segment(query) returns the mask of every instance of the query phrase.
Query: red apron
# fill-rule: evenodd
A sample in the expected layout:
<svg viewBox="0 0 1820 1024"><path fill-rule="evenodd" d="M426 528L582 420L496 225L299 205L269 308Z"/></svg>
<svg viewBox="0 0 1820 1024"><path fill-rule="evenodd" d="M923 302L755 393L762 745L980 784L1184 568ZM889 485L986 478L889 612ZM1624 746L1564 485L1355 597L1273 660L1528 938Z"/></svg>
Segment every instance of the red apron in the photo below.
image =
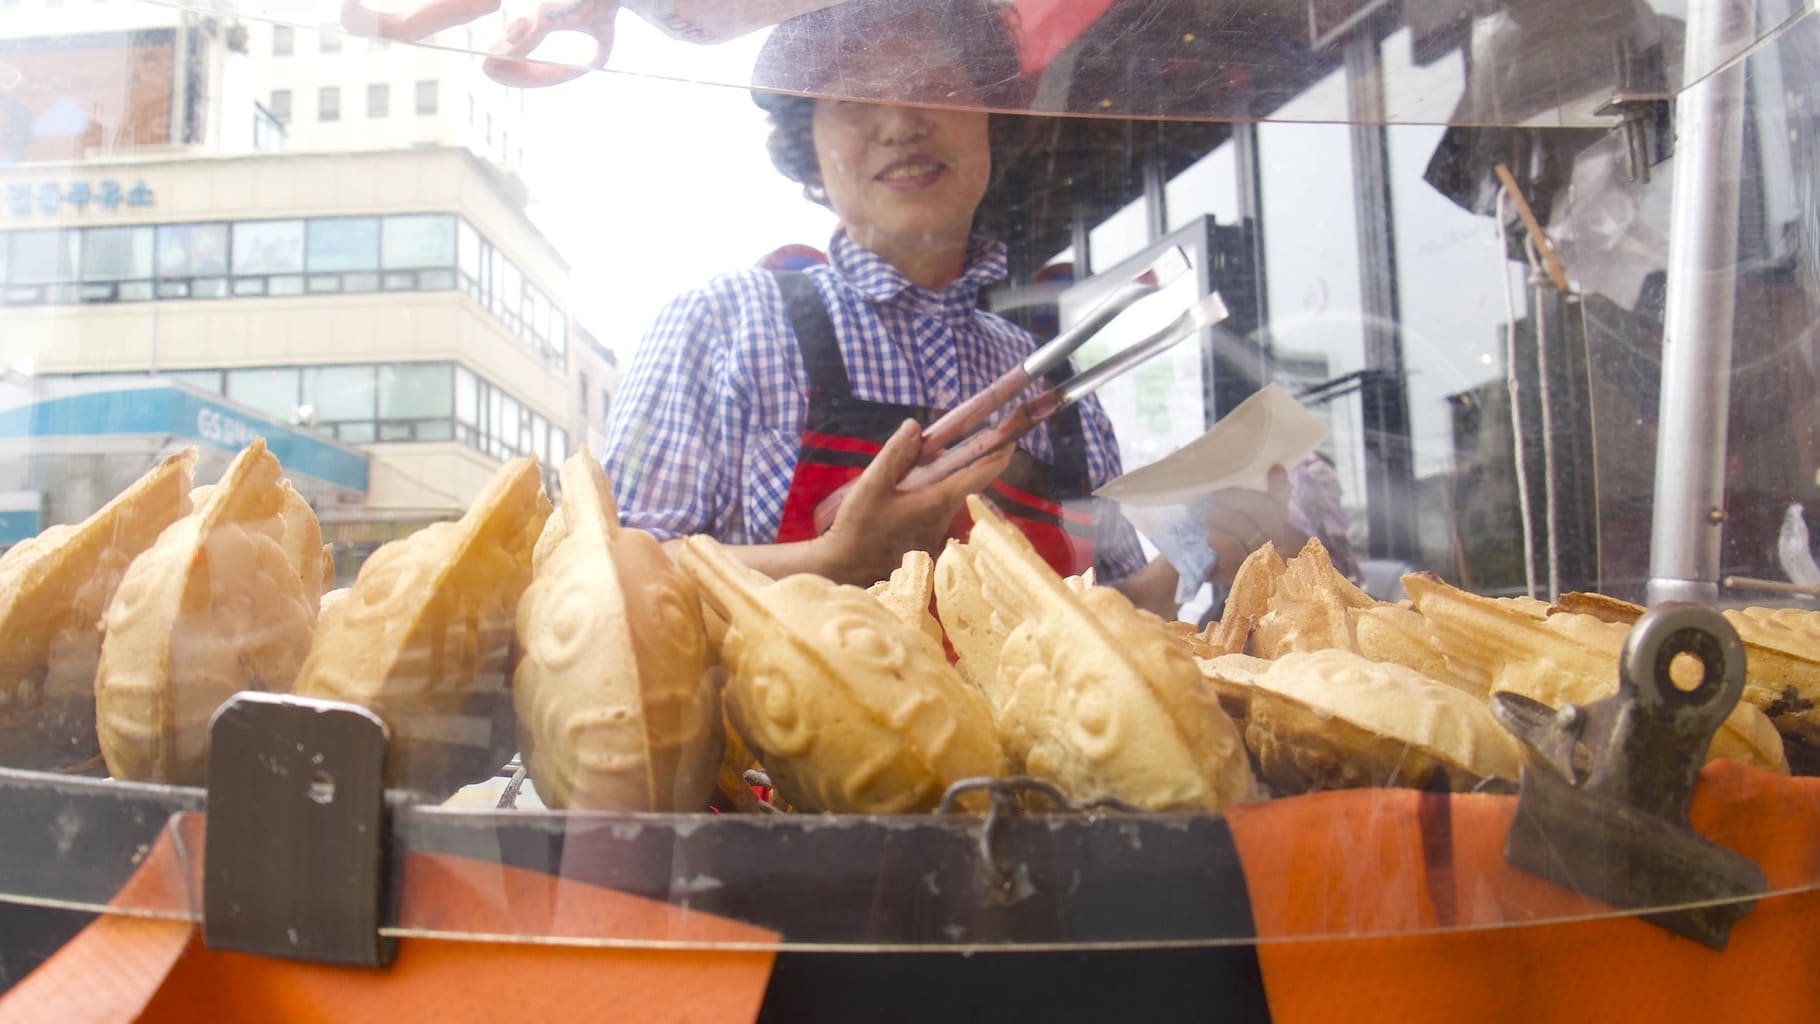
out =
<svg viewBox="0 0 1820 1024"><path fill-rule="evenodd" d="M814 538L814 510L831 493L858 477L906 417L927 425L940 414L940 410L855 399L834 329L812 278L801 272L776 273L809 380L808 405L797 463L783 509L777 536L779 544ZM1091 493L1083 425L1078 405L1063 410L1048 422L1055 463L1044 462L1019 448L1006 472L989 486L984 496L1028 537L1039 554L1062 576L1080 574L1095 563L1092 513L1066 507L1063 502L1085 498ZM956 518L949 535L964 541L972 522L963 510ZM1073 372L1066 364L1054 371L1052 384Z"/></svg>

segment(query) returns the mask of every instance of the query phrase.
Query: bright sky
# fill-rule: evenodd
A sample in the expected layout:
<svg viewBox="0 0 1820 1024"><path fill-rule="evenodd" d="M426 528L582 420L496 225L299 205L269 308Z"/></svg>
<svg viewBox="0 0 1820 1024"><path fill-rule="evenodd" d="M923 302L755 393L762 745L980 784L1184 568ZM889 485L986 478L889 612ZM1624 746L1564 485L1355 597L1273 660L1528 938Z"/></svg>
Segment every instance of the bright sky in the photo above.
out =
<svg viewBox="0 0 1820 1024"><path fill-rule="evenodd" d="M800 188L777 173L766 154L766 119L744 88L670 81L624 73L604 73L532 94L528 111L536 127L524 174L540 204L531 214L572 264L572 302L583 323L624 359L667 300L717 273L745 268L779 245L800 241L824 249L835 224L831 212L801 197ZM744 81L764 36L762 32L711 48L675 42L636 16L621 12L612 66L662 67L679 76L719 82Z"/></svg>

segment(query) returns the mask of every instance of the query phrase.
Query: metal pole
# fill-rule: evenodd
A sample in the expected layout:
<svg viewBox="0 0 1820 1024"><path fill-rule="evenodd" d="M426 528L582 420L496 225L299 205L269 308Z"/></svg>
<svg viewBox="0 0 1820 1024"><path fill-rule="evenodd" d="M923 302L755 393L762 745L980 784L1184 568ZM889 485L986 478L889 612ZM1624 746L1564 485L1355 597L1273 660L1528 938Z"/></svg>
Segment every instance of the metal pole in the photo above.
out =
<svg viewBox="0 0 1820 1024"><path fill-rule="evenodd" d="M1648 599L1651 605L1668 601L1713 603L1717 600L1725 493L1724 468L1729 403L1746 68L1741 62L1688 88L1676 101L1676 147L1669 246ZM1689 0L1684 67L1711 68L1720 56L1739 52L1753 32L1754 12L1749 0Z"/></svg>
<svg viewBox="0 0 1820 1024"><path fill-rule="evenodd" d="M1390 188L1382 55L1374 21L1358 25L1344 44L1354 192L1354 204L1366 367L1371 371L1360 390L1367 476L1367 502L1370 556L1412 561L1416 553L1413 455L1401 336L1393 205Z"/></svg>

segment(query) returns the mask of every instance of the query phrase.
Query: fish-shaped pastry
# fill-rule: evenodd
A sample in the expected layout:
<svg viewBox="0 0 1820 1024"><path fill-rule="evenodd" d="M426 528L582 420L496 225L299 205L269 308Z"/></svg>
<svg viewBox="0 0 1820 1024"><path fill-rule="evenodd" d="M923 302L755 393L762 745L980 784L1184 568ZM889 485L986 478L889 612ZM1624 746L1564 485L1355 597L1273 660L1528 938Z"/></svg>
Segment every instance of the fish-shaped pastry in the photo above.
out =
<svg viewBox="0 0 1820 1024"><path fill-rule="evenodd" d="M517 625L521 656L515 672L513 694L522 751L541 800L555 808L649 812L694 811L705 809L723 753L719 693L694 583L672 565L655 539L642 531L621 528L609 481L600 465L584 447L561 468L563 501L539 543L534 578L518 604Z"/></svg>

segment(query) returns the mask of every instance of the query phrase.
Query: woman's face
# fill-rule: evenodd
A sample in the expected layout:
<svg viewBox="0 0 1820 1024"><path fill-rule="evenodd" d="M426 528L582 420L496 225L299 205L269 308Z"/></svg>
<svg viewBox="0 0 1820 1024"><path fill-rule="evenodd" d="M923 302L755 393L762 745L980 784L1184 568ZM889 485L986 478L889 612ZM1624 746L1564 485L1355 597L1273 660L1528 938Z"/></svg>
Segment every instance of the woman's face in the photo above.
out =
<svg viewBox="0 0 1820 1024"><path fill-rule="evenodd" d="M906 246L946 246L964 244L990 177L989 118L985 112L904 106L822 98L815 101L811 132L827 200L855 241L887 256ZM839 76L829 91L851 95L912 95L936 98L970 98L975 91L959 66L923 68L929 51L915 38L898 38L874 48L864 70ZM914 82L895 75L904 69L913 69Z"/></svg>

